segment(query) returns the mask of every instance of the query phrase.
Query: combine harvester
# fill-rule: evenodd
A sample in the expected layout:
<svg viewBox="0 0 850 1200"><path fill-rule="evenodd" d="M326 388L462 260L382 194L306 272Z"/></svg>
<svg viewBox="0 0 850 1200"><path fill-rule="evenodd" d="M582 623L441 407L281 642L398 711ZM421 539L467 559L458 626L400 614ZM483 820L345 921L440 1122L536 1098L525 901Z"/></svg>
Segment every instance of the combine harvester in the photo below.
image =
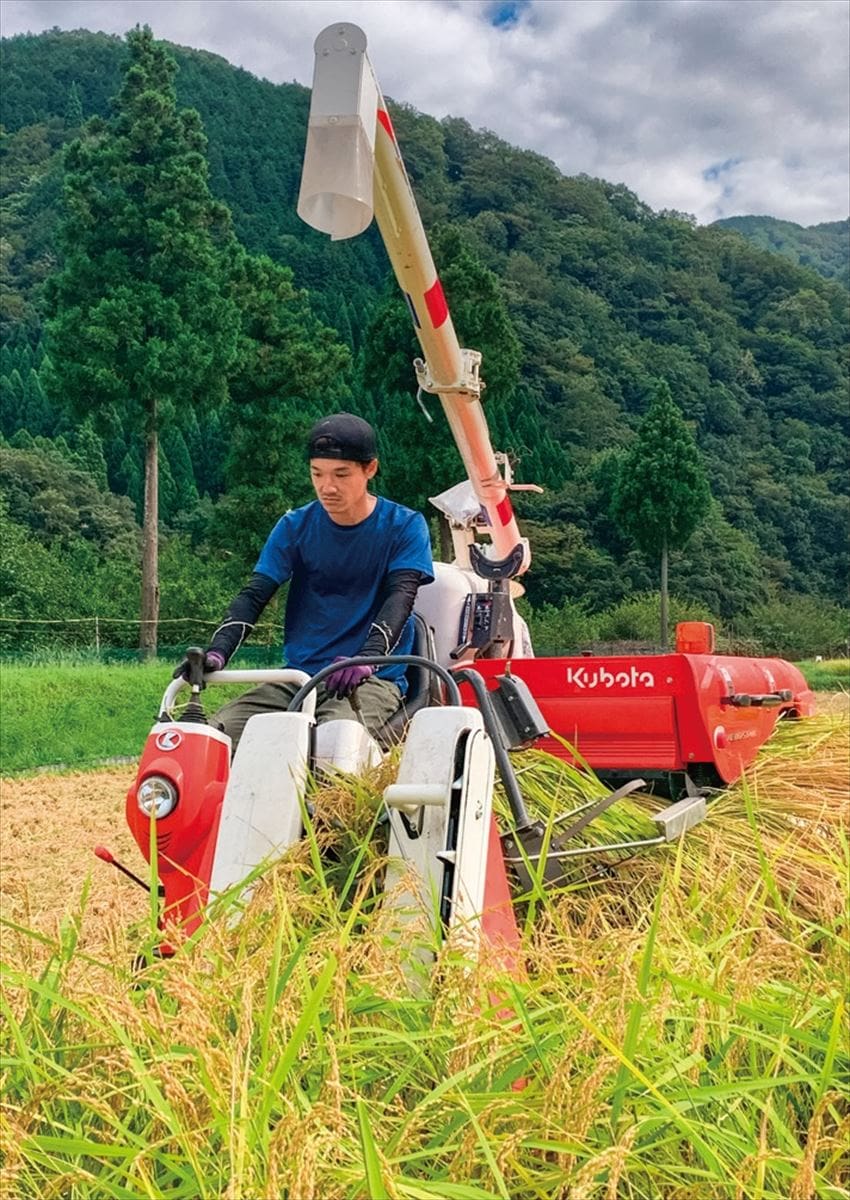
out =
<svg viewBox="0 0 850 1200"><path fill-rule="evenodd" d="M438 937L454 932L512 972L521 972L512 892L526 892L534 879L557 885L565 860L603 851L626 851L676 840L706 815L706 789L730 783L750 764L780 715L805 716L813 712L813 697L799 671L788 662L715 655L712 626L690 622L677 627L676 653L647 656L535 658L512 596L532 557L512 510L510 465L492 447L481 401L480 352L460 348L383 97L366 54L366 37L356 25L336 24L320 33L298 213L310 226L339 240L363 233L375 216L424 354L413 363L419 388L438 396L469 478L434 501L449 516L456 561L435 566L435 582L420 590L414 616L418 639L409 662L407 699L376 740L355 719L314 724L315 688L339 662L310 679L296 672L224 671L202 676L203 651L194 652L191 702L177 721L172 710L184 680L169 685L127 799L127 819L144 857L156 846L157 876L164 895L162 927L178 939L196 930L210 897L236 887L301 838L309 780L328 770L363 771L378 763L387 747L404 739L397 781L384 791L393 864L386 881L387 903L429 914ZM528 815L507 751L535 743L561 757L578 756L619 789L560 818L548 829ZM210 683L301 682L289 712L254 716L232 761L229 738L205 722L199 691ZM567 845L604 809L650 780L675 801L656 815L657 835L640 841L593 847ZM498 830L491 801L497 769L514 818L510 829ZM413 881L408 892L395 885L403 878ZM387 661L357 658L347 663Z"/></svg>
<svg viewBox="0 0 850 1200"><path fill-rule="evenodd" d="M632 657L534 658L511 598L509 582L530 567L530 544L520 536L509 494L515 488L505 456L494 454L481 401L480 352L460 348L387 110L366 53L366 37L357 26L342 24L328 27L318 36L312 99L298 213L308 224L336 240L355 236L368 228L374 214L425 358L413 363L420 390L438 395L470 480L435 500L451 521L456 562L449 566L438 564L436 583L420 591L417 608L434 631L438 661L445 665L473 660L487 679L495 679L508 668L527 683L552 731L575 745L586 762L605 777L638 772L665 781L676 796L699 786L719 786L733 782L752 761L781 715L805 716L813 713L813 696L799 670L785 661L715 655L713 627L705 623L685 622L676 629L676 654ZM558 756L569 753L551 737L542 746ZM475 544L476 529L489 538L489 547Z"/></svg>

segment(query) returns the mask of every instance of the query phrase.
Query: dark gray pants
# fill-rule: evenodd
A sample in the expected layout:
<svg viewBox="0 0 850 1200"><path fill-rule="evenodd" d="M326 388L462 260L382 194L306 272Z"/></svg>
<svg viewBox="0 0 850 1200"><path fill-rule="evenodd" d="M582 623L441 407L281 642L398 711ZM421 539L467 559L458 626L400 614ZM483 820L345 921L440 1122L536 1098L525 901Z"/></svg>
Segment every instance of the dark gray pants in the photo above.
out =
<svg viewBox="0 0 850 1200"><path fill-rule="evenodd" d="M265 683L228 703L215 713L209 722L230 736L235 751L249 718L260 713L285 711L299 686L287 683ZM401 705L401 695L395 683L372 675L357 689L356 697L359 702L363 722L368 730L373 733L380 729ZM328 695L324 685L320 684L317 690L316 718L318 723L339 719L361 720L349 699L339 700Z"/></svg>

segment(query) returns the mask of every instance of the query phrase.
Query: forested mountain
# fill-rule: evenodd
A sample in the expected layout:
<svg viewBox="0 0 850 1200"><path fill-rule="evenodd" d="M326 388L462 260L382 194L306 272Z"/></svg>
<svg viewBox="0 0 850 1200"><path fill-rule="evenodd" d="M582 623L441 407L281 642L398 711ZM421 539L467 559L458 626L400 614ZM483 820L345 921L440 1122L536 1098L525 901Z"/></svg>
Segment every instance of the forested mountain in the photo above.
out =
<svg viewBox="0 0 850 1200"><path fill-rule="evenodd" d="M781 254L793 262L810 268L827 278L834 279L850 288L850 219L805 227L796 223L767 216L737 216L716 221L715 226L738 231L757 247Z"/></svg>
<svg viewBox="0 0 850 1200"><path fill-rule="evenodd" d="M552 163L453 117L438 121L401 104L390 104L394 123L463 344L482 348L494 445L512 454L517 480L544 485L543 497L517 495L517 511L532 540L535 564L527 577L529 603L600 613L656 585L657 568L625 541L610 517L611 484L659 379L666 380L699 445L714 499L709 518L670 563L674 594L744 628L756 608L795 594L843 603L847 576L848 348L847 291L837 282L752 244L722 226L700 227L678 212L655 213L622 185L561 174ZM161 444L162 514L166 534L163 600L183 612L213 609L254 559L263 532L286 506L306 499L298 455L279 456L260 480L272 440L293 437L311 415L346 406L376 422L382 447L381 487L395 498L418 506L463 476L438 405L430 425L417 408L411 362L416 350L377 232L333 245L304 226L294 212L310 96L304 87L263 82L211 54L174 47L179 101L198 110L208 141L211 190L229 207L240 243L291 269L305 313L297 328L317 346L334 329L339 373L330 394L302 396L298 381L277 397L274 416L244 378L232 385L225 406L182 410ZM16 559L7 568L4 613L24 616L35 600L15 584L33 555L73 555L65 510L62 545L51 530L57 511L37 490L44 463L62 461L141 508L142 449L116 410L110 427L76 426L50 384L44 337L45 283L56 271L64 147L91 116L107 116L127 52L122 39L97 34L52 32L3 42L2 142L2 347L0 420ZM470 278L498 291L511 328L488 328L488 308L467 291ZM87 613L95 602L81 586L65 603ZM112 587L97 593L128 612L132 604ZM56 472L54 491L71 487L68 472ZM94 566L85 568L88 591L97 592Z"/></svg>

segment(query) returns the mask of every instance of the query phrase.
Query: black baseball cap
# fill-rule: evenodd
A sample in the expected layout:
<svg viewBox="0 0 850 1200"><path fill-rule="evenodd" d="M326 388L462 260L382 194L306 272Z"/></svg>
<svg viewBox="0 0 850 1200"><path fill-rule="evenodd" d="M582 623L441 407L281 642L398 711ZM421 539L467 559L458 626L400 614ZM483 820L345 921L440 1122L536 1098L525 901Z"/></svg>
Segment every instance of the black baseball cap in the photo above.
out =
<svg viewBox="0 0 850 1200"><path fill-rule="evenodd" d="M377 457L376 436L370 424L358 416L347 413L339 413L324 418L314 425L309 434L308 441L308 458L326 458L346 460L364 463L370 462Z"/></svg>

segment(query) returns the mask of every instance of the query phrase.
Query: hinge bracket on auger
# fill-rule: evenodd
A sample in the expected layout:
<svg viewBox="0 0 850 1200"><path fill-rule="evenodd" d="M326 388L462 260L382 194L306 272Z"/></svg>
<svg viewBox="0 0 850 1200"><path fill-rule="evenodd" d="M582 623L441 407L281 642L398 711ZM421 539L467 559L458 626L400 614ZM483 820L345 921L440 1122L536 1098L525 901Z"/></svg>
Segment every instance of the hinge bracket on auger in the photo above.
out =
<svg viewBox="0 0 850 1200"><path fill-rule="evenodd" d="M451 394L466 396L473 399L479 399L486 385L479 379L479 374L482 355L480 351L460 348L461 362L461 373L458 379L448 384L439 384L434 380L427 362L420 358L414 359L414 368L419 388L423 391L436 395Z"/></svg>

